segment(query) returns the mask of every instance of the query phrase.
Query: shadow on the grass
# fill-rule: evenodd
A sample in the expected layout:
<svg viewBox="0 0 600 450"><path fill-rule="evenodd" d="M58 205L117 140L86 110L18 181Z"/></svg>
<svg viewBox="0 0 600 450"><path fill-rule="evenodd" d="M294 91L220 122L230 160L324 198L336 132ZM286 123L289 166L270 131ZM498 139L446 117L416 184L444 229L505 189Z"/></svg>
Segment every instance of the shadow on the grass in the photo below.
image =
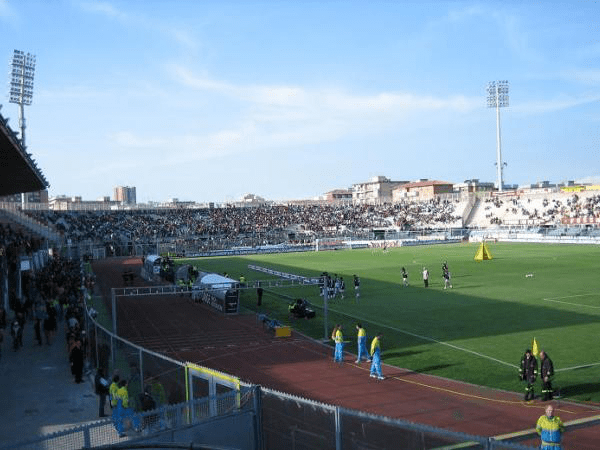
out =
<svg viewBox="0 0 600 450"><path fill-rule="evenodd" d="M398 358L403 357L412 356L423 353L423 351L415 351L411 350L405 351L396 351L392 350L390 351L386 351L385 354L386 359L389 358Z"/></svg>
<svg viewBox="0 0 600 450"><path fill-rule="evenodd" d="M562 397L566 397L583 396L589 394L595 394L600 392L600 383L581 383L579 384L563 386L560 389L560 393Z"/></svg>
<svg viewBox="0 0 600 450"><path fill-rule="evenodd" d="M421 368L412 370L415 372L420 373L429 373L438 370L444 369L455 366L461 365L463 364L439 364L437 365L428 366Z"/></svg>

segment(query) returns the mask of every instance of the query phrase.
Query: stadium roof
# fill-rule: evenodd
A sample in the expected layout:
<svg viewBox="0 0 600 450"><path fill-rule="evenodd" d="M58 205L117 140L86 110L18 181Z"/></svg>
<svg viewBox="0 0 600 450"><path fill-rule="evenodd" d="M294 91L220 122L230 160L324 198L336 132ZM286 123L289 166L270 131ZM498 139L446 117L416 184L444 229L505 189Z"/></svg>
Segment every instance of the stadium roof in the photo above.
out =
<svg viewBox="0 0 600 450"><path fill-rule="evenodd" d="M49 185L41 171L28 153L22 147L17 135L8 125L8 120L0 114L0 196L16 194L21 193L38 191L46 189Z"/></svg>

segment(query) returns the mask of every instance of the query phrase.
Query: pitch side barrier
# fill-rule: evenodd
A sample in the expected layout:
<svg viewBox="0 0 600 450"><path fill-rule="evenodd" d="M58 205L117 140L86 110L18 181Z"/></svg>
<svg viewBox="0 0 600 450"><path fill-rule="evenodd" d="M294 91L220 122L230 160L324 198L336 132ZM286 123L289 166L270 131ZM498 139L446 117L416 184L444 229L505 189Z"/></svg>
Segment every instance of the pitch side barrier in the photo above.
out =
<svg viewBox="0 0 600 450"><path fill-rule="evenodd" d="M297 284L310 285L319 285L322 281L322 277L306 277L298 275L275 270L255 265L249 264L248 269L263 273L276 276L284 280L287 280L293 282L297 282ZM275 282L272 287L281 287L281 282ZM261 287L268 287L268 285L261 281L259 282Z"/></svg>
<svg viewBox="0 0 600 450"><path fill-rule="evenodd" d="M463 239L435 239L431 240L415 239L407 239L400 242L400 246L404 247L405 246L417 246L426 245L447 244L452 244L461 243Z"/></svg>
<svg viewBox="0 0 600 450"><path fill-rule="evenodd" d="M223 256L237 256L259 254L266 254L285 253L314 251L315 247L314 245L303 245L301 246L279 246L267 247L249 248L227 249L217 250L202 252L190 253L186 252L186 257L200 257Z"/></svg>
<svg viewBox="0 0 600 450"><path fill-rule="evenodd" d="M552 232L557 233L557 230L538 232L532 231L532 232L516 230L497 230L493 231L485 230L481 230L472 232L469 238L470 242L477 242L495 240L499 242L526 243L551 244L568 244L591 245L600 245L600 236L578 235L580 236L551 234Z"/></svg>
<svg viewBox="0 0 600 450"><path fill-rule="evenodd" d="M311 285L319 285L321 278L317 277L311 278L280 272L262 267L249 265L248 268L281 277L282 279L275 280L271 279L265 280L257 280L249 281L235 288L241 290L254 289L261 287L265 288L272 287L287 287ZM112 288L113 295L116 297L139 296L155 296L181 294L191 294L195 289L186 286L166 285L168 286L138 287ZM204 288L204 290L211 291L218 291L223 289L219 287L213 288Z"/></svg>

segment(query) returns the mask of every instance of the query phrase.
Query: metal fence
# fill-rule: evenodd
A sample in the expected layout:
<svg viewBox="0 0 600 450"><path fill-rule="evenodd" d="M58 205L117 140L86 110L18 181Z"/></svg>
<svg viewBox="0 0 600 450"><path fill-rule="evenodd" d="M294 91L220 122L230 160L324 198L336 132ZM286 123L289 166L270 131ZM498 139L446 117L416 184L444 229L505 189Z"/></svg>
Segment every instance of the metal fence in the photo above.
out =
<svg viewBox="0 0 600 450"><path fill-rule="evenodd" d="M493 450L508 449L528 449L533 448L515 443L497 441L492 438L471 435L429 426L324 404L263 388L261 392L262 398L262 425L264 448L268 449L283 448L297 450L313 449L334 450L398 449L425 450L460 448Z"/></svg>
<svg viewBox="0 0 600 450"><path fill-rule="evenodd" d="M89 354L90 360L95 366L104 368L106 374L112 373L115 369L119 370L120 377L129 380L128 390L130 398L133 402L133 408L137 406L137 398L143 391L146 384L151 385L153 395L158 405L172 404L186 401L186 383L185 364L143 348L115 335L88 316L86 324L89 346Z"/></svg>
<svg viewBox="0 0 600 450"><path fill-rule="evenodd" d="M77 450L125 443L129 441L168 442L175 442L178 436L182 435L181 430L187 430L186 441L196 434L202 434L201 442L215 441L222 440L218 436L207 440L206 433L193 432L193 427L219 419L229 419L229 426L239 422L243 427L229 428L233 434L243 434L247 436L241 441L245 448L256 448L256 434L253 428L248 426L256 416L257 406L254 393L255 388L243 387L241 393L241 401L238 401L238 393L231 392L172 405L166 405L151 411L135 414L135 422L139 423L138 427L130 429L125 437L119 437L111 419L103 419L43 436L37 436L15 443L0 443L0 450L58 449L65 450ZM241 423L238 416L250 416L250 420ZM209 406L211 402L217 403L217 410L212 410ZM239 439L230 441L239 445Z"/></svg>

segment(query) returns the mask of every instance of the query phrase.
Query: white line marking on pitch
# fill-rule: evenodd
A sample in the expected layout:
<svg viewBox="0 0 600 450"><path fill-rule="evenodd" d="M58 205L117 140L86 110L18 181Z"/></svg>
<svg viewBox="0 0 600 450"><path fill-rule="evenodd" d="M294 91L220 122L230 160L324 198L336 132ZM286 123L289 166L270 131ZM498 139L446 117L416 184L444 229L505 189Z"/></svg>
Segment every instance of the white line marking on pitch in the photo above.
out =
<svg viewBox="0 0 600 450"><path fill-rule="evenodd" d="M437 340L433 338L416 334L405 330L400 329L387 325L366 318L362 320L367 320L371 323L381 327L387 328L404 334L424 340L447 346L451 348L473 354L477 356L491 360L512 368L518 368L518 366L513 364L508 363L484 354L467 349L442 341ZM333 309L329 308L330 311L353 318L354 319L361 320L361 319Z"/></svg>
<svg viewBox="0 0 600 450"><path fill-rule="evenodd" d="M544 302L545 301L562 304L573 306L588 308L596 309L600 309L600 306L588 305L562 301L551 298L543 298ZM593 295L591 294L587 294L583 295L567 297L556 297L559 298L568 298Z"/></svg>
<svg viewBox="0 0 600 450"><path fill-rule="evenodd" d="M547 301L554 300L558 300L572 298L588 296L590 296L599 295L596 293L589 293L585 294L580 294L567 296L555 297L547 298L543 298L543 300L549 300Z"/></svg>
<svg viewBox="0 0 600 450"><path fill-rule="evenodd" d="M586 368L597 366L600 366L600 363L590 363L592 364L587 364L576 366L565 368L555 370L555 372L559 372L571 370Z"/></svg>

